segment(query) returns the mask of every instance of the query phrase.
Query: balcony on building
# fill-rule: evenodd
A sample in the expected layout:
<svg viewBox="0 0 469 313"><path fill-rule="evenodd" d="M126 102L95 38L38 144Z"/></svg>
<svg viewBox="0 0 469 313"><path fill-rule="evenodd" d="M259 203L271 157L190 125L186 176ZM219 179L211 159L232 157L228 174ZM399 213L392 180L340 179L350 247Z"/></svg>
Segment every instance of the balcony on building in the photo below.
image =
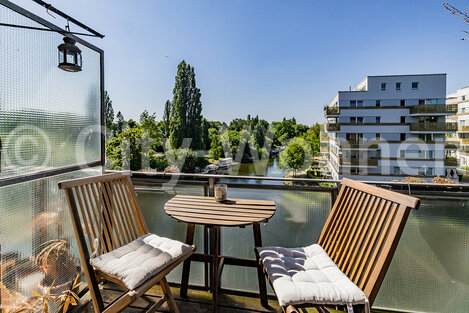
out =
<svg viewBox="0 0 469 313"><path fill-rule="evenodd" d="M456 104L421 104L414 106L410 106L410 115L413 116L424 116L443 115L445 115L443 116L456 114L458 109Z"/></svg>
<svg viewBox="0 0 469 313"><path fill-rule="evenodd" d="M442 133L449 132L455 132L458 128L458 127L457 123L435 122L427 122L429 123L422 122L418 122L416 123L411 123L410 126L410 132L413 133L433 133L444 132Z"/></svg>
<svg viewBox="0 0 469 313"><path fill-rule="evenodd" d="M340 131L340 124L338 123L332 123L330 122L325 124L325 128L327 132L336 132Z"/></svg>
<svg viewBox="0 0 469 313"><path fill-rule="evenodd" d="M340 114L340 110L338 106L325 106L324 109L324 114L326 118L329 117L334 116L338 116Z"/></svg>

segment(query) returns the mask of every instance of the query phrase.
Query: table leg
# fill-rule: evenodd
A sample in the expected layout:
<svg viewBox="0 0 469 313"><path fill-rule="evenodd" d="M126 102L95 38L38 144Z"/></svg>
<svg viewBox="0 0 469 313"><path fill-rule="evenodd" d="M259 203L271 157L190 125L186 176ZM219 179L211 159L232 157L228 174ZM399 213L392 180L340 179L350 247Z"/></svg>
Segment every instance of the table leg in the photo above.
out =
<svg viewBox="0 0 469 313"><path fill-rule="evenodd" d="M204 262L204 285L206 290L209 290L209 275L210 273L209 268L209 264L208 262ZM208 227L206 226L204 226L204 254L208 255L209 251L209 244L208 231Z"/></svg>
<svg viewBox="0 0 469 313"><path fill-rule="evenodd" d="M264 276L262 266L260 263L260 259L258 253L256 252L257 269L258 277L259 290L260 294L261 305L264 307L269 307L268 303L266 285L265 277ZM262 247L262 241L260 228L260 224L258 223L254 223L253 226L254 239L255 247Z"/></svg>
<svg viewBox="0 0 469 313"><path fill-rule="evenodd" d="M212 260L211 286L212 298L212 313L215 313L217 310L218 290L219 278L218 274L219 260L219 253L220 253L219 249L220 245L219 246L220 238L220 227L216 226L209 228L210 234L210 248L213 259Z"/></svg>
<svg viewBox="0 0 469 313"><path fill-rule="evenodd" d="M182 297L186 297L188 288L189 276L190 272L191 258L189 258L184 261L183 266L183 270L181 283L180 296ZM186 239L186 244L192 245L194 240L194 235L195 225L193 224L188 224L187 226Z"/></svg>

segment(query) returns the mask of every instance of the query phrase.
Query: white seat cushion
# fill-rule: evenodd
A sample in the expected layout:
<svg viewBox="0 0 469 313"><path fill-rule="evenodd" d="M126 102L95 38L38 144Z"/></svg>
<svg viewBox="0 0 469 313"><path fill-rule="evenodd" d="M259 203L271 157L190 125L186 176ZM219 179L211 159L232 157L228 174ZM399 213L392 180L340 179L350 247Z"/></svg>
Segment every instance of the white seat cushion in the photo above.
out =
<svg viewBox="0 0 469 313"><path fill-rule="evenodd" d="M330 258L320 245L315 244L304 248L296 248L292 249L276 247L261 247L257 248L261 259L271 281L280 305L283 306L305 303L338 305L351 304L364 304L369 311L368 301L365 295L336 265Z"/></svg>
<svg viewBox="0 0 469 313"><path fill-rule="evenodd" d="M94 258L90 258L90 263L95 269L118 279L124 283L126 287L132 290L154 276L184 254L189 253L192 249L192 247L181 242L152 234L147 234L135 240L124 246Z"/></svg>

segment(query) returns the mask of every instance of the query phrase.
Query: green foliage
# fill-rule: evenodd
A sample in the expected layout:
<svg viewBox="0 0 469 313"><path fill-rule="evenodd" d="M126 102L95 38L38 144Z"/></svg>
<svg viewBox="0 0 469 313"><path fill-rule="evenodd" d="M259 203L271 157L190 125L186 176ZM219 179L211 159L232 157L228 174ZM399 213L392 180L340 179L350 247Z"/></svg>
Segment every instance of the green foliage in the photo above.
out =
<svg viewBox="0 0 469 313"><path fill-rule="evenodd" d="M226 130L220 137L221 142L225 153L231 153L231 155L227 155L227 157L236 157L239 148L240 140L241 140L239 132L235 130Z"/></svg>
<svg viewBox="0 0 469 313"><path fill-rule="evenodd" d="M289 139L294 138L297 134L297 132L295 128L296 122L294 118L287 120L284 118L282 122L273 123L274 129L273 146L275 147L279 147L285 145L285 144Z"/></svg>
<svg viewBox="0 0 469 313"><path fill-rule="evenodd" d="M308 142L312 149L313 153L314 156L318 156L320 153L320 132L321 132L319 124L315 124L315 125L311 127L304 133L298 135L303 138Z"/></svg>
<svg viewBox="0 0 469 313"><path fill-rule="evenodd" d="M105 91L104 98L104 104L105 126L107 130L112 130L113 126L114 116L114 111L112 105L112 100L111 100L107 91Z"/></svg>
<svg viewBox="0 0 469 313"><path fill-rule="evenodd" d="M265 139L265 129L259 122L255 127L253 131L254 143L257 149L263 148L264 147Z"/></svg>
<svg viewBox="0 0 469 313"><path fill-rule="evenodd" d="M171 103L168 99L165 104L162 125L163 136L166 138L170 137L169 136L170 131L169 130L170 121L171 107Z"/></svg>
<svg viewBox="0 0 469 313"><path fill-rule="evenodd" d="M215 128L210 128L209 131L209 135L211 143L210 146L209 157L210 159L217 160L222 157L223 153L223 149L219 133L217 129Z"/></svg>
<svg viewBox="0 0 469 313"><path fill-rule="evenodd" d="M296 137L290 140L287 145L284 151L281 152L279 162L280 168L287 171L293 171L295 177L297 171L301 170L305 170L311 166L312 162L312 152L308 142L301 138Z"/></svg>
<svg viewBox="0 0 469 313"><path fill-rule="evenodd" d="M195 149L202 149L202 105L200 99L201 95L200 90L196 87L195 74L194 68L183 60L178 66L178 70L175 79L175 86L173 90L173 100L171 105L171 109L169 121L169 134L170 144L172 148L177 148L181 147L184 138L192 138L191 147Z"/></svg>
<svg viewBox="0 0 469 313"><path fill-rule="evenodd" d="M163 172L166 167L170 165L166 157L164 156L157 156L153 154L151 154L150 157L150 168L157 170L155 171Z"/></svg>
<svg viewBox="0 0 469 313"><path fill-rule="evenodd" d="M197 155L193 150L189 149L171 149L166 151L165 155L168 161L169 165L173 165L181 169L181 172L190 173L194 173L196 169L197 165Z"/></svg>
<svg viewBox="0 0 469 313"><path fill-rule="evenodd" d="M162 150L161 133L154 114L150 115L144 112L140 117L141 125L131 119L127 123L127 127L107 141L106 148L107 162L106 167L112 169L120 170L121 169L129 169L134 171L150 167L151 158L153 153L158 150Z"/></svg>
<svg viewBox="0 0 469 313"><path fill-rule="evenodd" d="M123 130L125 126L125 120L121 112L122 111L118 111L117 115L116 116L117 121L116 124L116 131L117 133L121 133Z"/></svg>

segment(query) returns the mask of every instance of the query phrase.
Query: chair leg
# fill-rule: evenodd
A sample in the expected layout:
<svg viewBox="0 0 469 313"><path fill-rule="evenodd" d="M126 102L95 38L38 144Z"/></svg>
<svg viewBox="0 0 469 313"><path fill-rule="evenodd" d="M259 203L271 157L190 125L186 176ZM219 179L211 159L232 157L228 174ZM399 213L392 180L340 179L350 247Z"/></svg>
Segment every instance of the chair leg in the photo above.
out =
<svg viewBox="0 0 469 313"><path fill-rule="evenodd" d="M175 302L175 300L169 286L167 281L166 278L163 278L160 282L161 287L163 292L167 299L166 301L169 309L171 313L179 313L179 311Z"/></svg>
<svg viewBox="0 0 469 313"><path fill-rule="evenodd" d="M299 313L299 312L293 305L289 305L285 310L286 313Z"/></svg>

